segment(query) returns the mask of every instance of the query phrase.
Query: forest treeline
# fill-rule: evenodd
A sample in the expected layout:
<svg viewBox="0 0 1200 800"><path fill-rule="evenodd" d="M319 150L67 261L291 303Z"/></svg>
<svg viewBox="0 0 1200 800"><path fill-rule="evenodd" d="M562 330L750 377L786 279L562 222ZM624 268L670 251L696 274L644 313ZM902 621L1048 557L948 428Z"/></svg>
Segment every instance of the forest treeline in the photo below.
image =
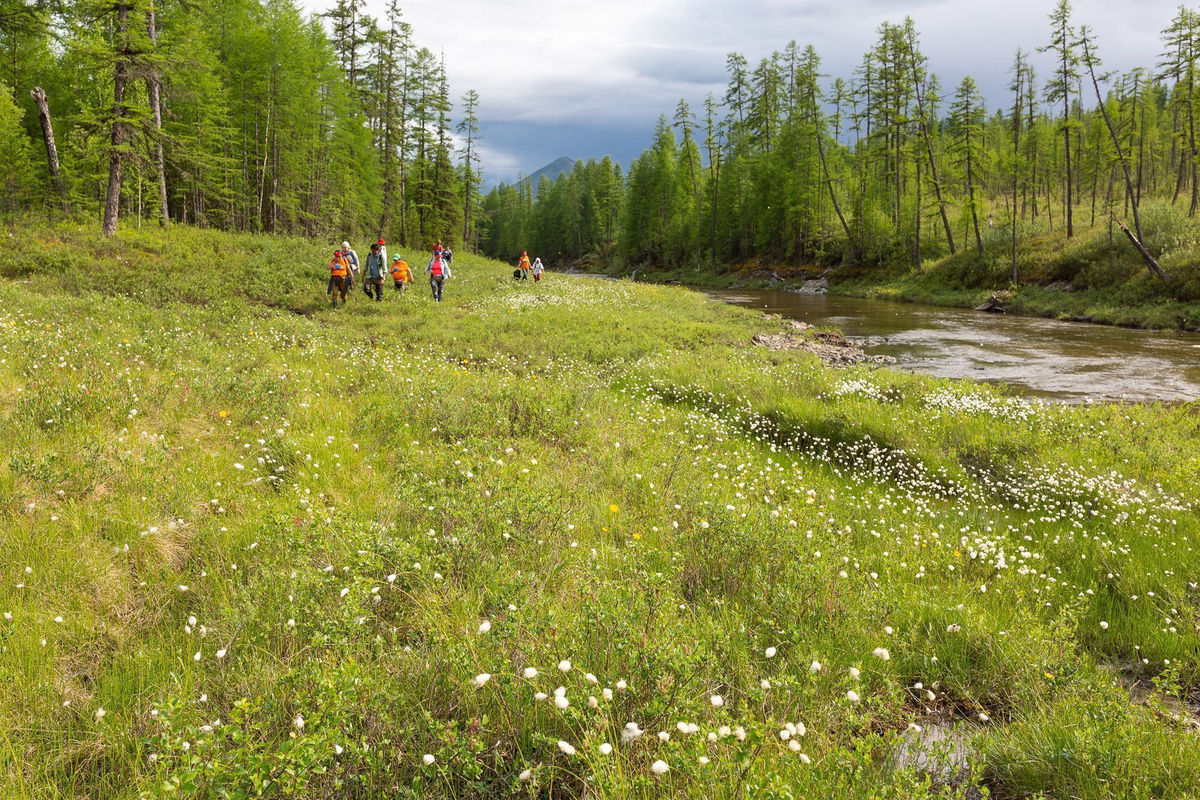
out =
<svg viewBox="0 0 1200 800"><path fill-rule="evenodd" d="M363 0L338 0L327 13L307 17L293 0L0 0L0 213L45 208L48 213L95 217L112 233L120 217L194 224L231 230L323 235L384 234L401 243L425 244L435 239L474 242L479 190L477 93L463 94L457 124L452 121L452 100L442 56L417 43L397 0L389 0L382 20L363 14Z"/></svg>
<svg viewBox="0 0 1200 800"><path fill-rule="evenodd" d="M1008 96L988 107L974 77L947 88L932 71L912 19L883 25L852 76L827 79L816 48L792 43L753 66L737 52L727 57L728 85L723 97L707 96L698 114L685 100L658 122L652 143L625 173L610 161L581 163L554 183L500 185L483 200L490 221L482 249L501 258L527 248L555 262L593 256L631 266L723 268L750 260L918 269L924 260L957 254L1009 260L1016 277L1018 241L1046 232L1071 237L1081 230L1108 226L1118 246L1157 279L1168 280L1157 256L1167 244L1153 239L1159 231L1197 214L1197 70L1200 59L1200 12L1183 6L1165 28L1157 63L1121 73L1106 72L1094 33L1074 21L1068 0L1055 2L1039 51L1050 68L1039 75L1030 52L1017 50L1008 75ZM1143 206L1148 206L1149 233L1143 232Z"/></svg>

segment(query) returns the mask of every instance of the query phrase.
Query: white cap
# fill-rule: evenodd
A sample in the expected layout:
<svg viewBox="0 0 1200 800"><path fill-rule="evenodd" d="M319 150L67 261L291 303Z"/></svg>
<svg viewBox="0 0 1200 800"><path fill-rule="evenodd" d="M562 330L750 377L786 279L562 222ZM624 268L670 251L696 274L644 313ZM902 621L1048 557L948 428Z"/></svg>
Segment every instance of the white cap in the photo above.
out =
<svg viewBox="0 0 1200 800"><path fill-rule="evenodd" d="M343 250L348 250L350 249L350 245L348 241L343 241L342 246Z"/></svg>

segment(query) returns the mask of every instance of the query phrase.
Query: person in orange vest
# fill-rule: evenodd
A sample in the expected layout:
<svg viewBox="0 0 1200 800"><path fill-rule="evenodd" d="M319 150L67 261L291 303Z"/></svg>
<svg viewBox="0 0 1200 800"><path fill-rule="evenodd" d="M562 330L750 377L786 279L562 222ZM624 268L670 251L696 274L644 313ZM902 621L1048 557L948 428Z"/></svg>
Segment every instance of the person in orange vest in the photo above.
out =
<svg viewBox="0 0 1200 800"><path fill-rule="evenodd" d="M430 283L435 302L441 302L442 296L442 292L445 279L452 277L449 265L445 262L440 250L435 253L433 260L432 258L425 271L430 277Z"/></svg>
<svg viewBox="0 0 1200 800"><path fill-rule="evenodd" d="M526 251L523 251L519 261L518 267L521 271L521 280L528 280L529 274L531 267L531 263Z"/></svg>
<svg viewBox="0 0 1200 800"><path fill-rule="evenodd" d="M394 287L396 292L403 293L408 285L413 282L413 276L408 264L402 258L400 254L396 254L393 258L393 260L390 272L394 280Z"/></svg>
<svg viewBox="0 0 1200 800"><path fill-rule="evenodd" d="M337 250L329 261L328 266L330 276L328 287L328 292L332 301L332 306L336 308L339 293L344 306L347 299L347 283L350 270L349 263L341 251Z"/></svg>

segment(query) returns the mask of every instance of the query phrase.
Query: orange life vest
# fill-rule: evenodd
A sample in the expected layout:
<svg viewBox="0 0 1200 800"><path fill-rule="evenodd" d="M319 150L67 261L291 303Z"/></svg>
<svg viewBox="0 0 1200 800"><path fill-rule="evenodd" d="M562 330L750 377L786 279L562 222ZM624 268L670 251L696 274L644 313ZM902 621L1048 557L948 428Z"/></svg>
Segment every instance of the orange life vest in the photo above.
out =
<svg viewBox="0 0 1200 800"><path fill-rule="evenodd" d="M348 273L349 267L345 257L331 259L329 263L331 277L345 277Z"/></svg>
<svg viewBox="0 0 1200 800"><path fill-rule="evenodd" d="M412 278L408 263L401 261L392 266L391 273L395 281L411 282Z"/></svg>

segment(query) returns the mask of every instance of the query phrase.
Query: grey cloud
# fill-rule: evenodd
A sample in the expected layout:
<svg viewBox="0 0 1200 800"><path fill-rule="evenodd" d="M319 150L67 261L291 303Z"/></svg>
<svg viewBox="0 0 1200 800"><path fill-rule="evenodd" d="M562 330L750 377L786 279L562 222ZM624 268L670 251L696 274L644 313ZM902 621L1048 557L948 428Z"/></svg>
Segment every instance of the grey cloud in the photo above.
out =
<svg viewBox="0 0 1200 800"><path fill-rule="evenodd" d="M681 96L698 106L709 89L719 93L725 82L725 53L738 50L754 63L793 40L818 48L826 74L848 77L874 40L880 22L913 16L932 67L949 91L968 72L979 81L992 108L1004 103L1008 65L1017 46L1031 53L1048 38L1046 18L1053 0L832 0L512 0L496 3L474 0L407 0L404 9L418 43L444 50L455 95L473 87L481 93L485 137L492 125L491 156L501 171L519 165L528 172L563 154L584 158L607 148L626 159L636 143L647 143L658 114L670 113ZM1075 19L1094 28L1107 68L1121 70L1155 63L1159 33L1173 15L1179 0L1141 0L1133 6L1105 0L1074 0ZM302 0L310 10L328 7L334 0ZM384 0L367 0L371 14L382 15ZM1034 56L1043 77L1051 70L1044 57Z"/></svg>

